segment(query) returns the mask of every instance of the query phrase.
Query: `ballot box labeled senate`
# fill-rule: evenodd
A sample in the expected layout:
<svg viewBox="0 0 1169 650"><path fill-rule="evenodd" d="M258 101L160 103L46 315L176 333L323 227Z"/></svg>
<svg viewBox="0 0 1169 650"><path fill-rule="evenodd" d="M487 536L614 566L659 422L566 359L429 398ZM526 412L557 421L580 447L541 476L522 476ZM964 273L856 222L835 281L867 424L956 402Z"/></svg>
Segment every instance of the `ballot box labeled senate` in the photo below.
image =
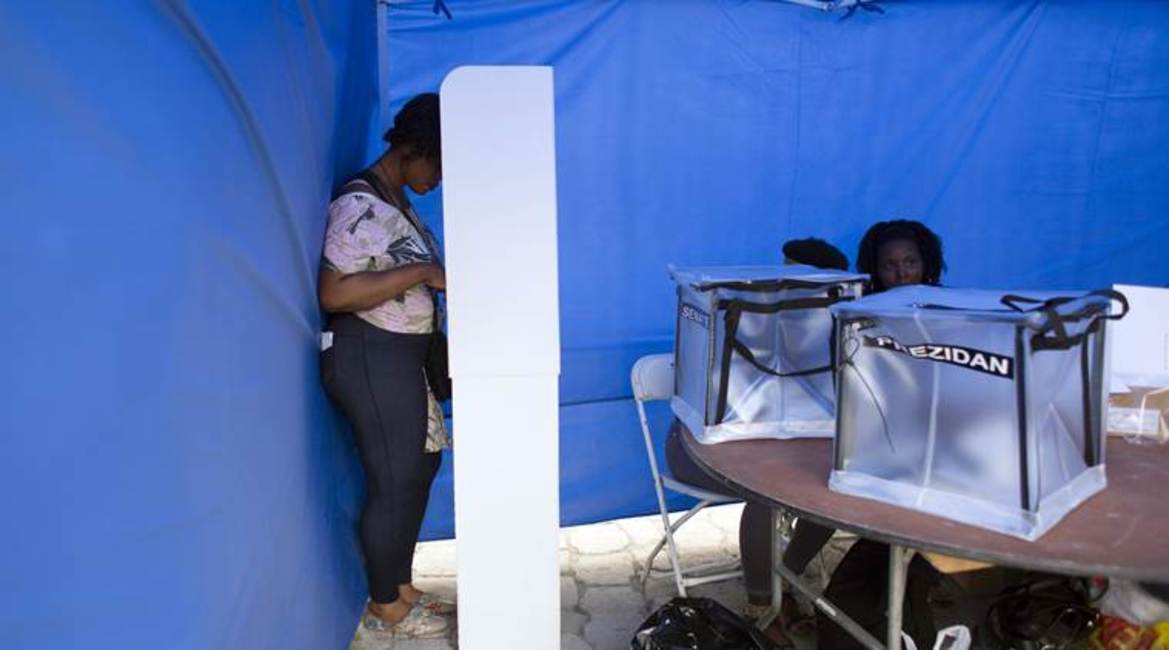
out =
<svg viewBox="0 0 1169 650"><path fill-rule="evenodd" d="M1108 321L1122 316L1128 305L1117 292L996 292L911 285L831 307L837 322L837 413L834 464L828 487L833 490L918 510L1029 540L1037 539L1075 507L1105 487L1103 432L1106 412L1105 343Z"/></svg>
<svg viewBox="0 0 1169 650"><path fill-rule="evenodd" d="M760 438L832 437L834 431L835 397L832 374L833 319L828 307L861 296L865 275L795 266L670 268L678 293L675 350L675 389L670 408L700 442L708 444L732 440Z"/></svg>

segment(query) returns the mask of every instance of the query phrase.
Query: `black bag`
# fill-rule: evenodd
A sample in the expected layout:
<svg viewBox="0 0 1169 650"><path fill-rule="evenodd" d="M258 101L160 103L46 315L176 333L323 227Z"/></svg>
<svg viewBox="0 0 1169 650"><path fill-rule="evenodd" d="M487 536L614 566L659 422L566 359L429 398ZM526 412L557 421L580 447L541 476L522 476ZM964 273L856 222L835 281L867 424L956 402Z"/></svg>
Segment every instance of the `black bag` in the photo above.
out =
<svg viewBox="0 0 1169 650"><path fill-rule="evenodd" d="M632 650L774 650L775 646L768 638L746 621L720 604L707 598L686 598L676 597L660 607L642 623L631 642Z"/></svg>
<svg viewBox="0 0 1169 650"><path fill-rule="evenodd" d="M889 547L885 544L862 538L849 549L834 572L824 593L824 597L880 641L886 639L887 621ZM929 600L930 590L941 581L941 575L921 555L915 555L909 564L903 606L902 631L913 638L918 648L932 648L937 632ZM863 645L821 611L817 609L817 631L819 647L837 650L864 649Z"/></svg>
<svg viewBox="0 0 1169 650"><path fill-rule="evenodd" d="M435 291L431 290L434 307L434 326L428 346L424 369L429 388L437 401L442 402L450 400L452 396L452 382L449 375L449 356L447 338L442 328L442 310ZM434 261L439 261L437 247L426 229L416 218L411 209L399 204L372 172L366 169L354 178L368 185L381 200L394 206L404 215L426 244ZM343 189L352 191L347 184Z"/></svg>
<svg viewBox="0 0 1169 650"><path fill-rule="evenodd" d="M451 399L452 393L452 382L449 375L449 363L447 338L440 325L437 321L431 336L424 368L427 380L433 395L440 403ZM438 308L436 303L436 314Z"/></svg>
<svg viewBox="0 0 1169 650"><path fill-rule="evenodd" d="M1103 594L1092 594L1086 579L1060 576L1046 576L1009 589L992 604L987 613L983 633L995 647L1016 650L1062 650L1082 647L1100 624L1100 613L1091 607L1091 603Z"/></svg>

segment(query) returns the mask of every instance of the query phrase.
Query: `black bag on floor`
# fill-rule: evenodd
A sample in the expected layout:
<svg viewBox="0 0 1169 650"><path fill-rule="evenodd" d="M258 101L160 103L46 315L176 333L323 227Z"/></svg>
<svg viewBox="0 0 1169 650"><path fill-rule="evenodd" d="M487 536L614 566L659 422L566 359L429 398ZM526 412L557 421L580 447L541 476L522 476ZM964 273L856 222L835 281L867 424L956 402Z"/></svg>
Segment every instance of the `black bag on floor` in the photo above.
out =
<svg viewBox="0 0 1169 650"><path fill-rule="evenodd" d="M676 597L660 607L642 623L631 642L632 650L774 650L774 644L745 620L717 602L707 598L684 598Z"/></svg>
<svg viewBox="0 0 1169 650"><path fill-rule="evenodd" d="M1081 578L1046 575L1009 589L992 604L987 612L985 625L980 635L987 638L992 647L1022 650L1067 650L1084 647L1088 639L1100 623L1100 613L1090 605L1103 594L1093 594L1088 582Z"/></svg>
<svg viewBox="0 0 1169 650"><path fill-rule="evenodd" d="M862 539L851 547L833 573L824 596L882 643L886 640L886 614L888 599L888 578L889 546L883 543ZM932 648L937 632L929 601L930 590L940 581L941 575L921 556L915 555L908 567L903 610L902 631L913 638L918 648ZM819 648L835 650L863 650L863 646L822 612L817 609L817 631Z"/></svg>

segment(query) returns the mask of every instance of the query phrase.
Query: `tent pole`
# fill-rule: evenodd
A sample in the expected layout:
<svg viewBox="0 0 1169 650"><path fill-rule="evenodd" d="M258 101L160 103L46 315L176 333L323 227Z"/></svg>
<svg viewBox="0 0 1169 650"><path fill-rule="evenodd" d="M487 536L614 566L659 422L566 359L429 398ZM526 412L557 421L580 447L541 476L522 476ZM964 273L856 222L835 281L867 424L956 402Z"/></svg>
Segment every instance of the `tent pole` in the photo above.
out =
<svg viewBox="0 0 1169 650"><path fill-rule="evenodd" d="M388 22L389 0L377 0L377 19L376 23L377 35L378 83L377 89L379 122L381 127L379 132L383 132L390 127L392 118L388 110L389 84L389 63Z"/></svg>

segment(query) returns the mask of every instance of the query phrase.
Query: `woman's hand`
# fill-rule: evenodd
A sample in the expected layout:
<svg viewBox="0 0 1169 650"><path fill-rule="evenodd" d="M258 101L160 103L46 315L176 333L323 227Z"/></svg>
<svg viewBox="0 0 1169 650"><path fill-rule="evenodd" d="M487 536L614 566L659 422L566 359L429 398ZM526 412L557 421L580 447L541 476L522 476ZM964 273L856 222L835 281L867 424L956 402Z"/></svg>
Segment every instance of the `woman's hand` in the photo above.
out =
<svg viewBox="0 0 1169 650"><path fill-rule="evenodd" d="M445 289L445 272L441 266L433 263L417 263L404 265L390 270L361 272L346 274L331 269L321 269L318 284L318 296L322 308L328 313L343 313L368 310L401 295L411 288L420 284L426 284L436 289Z"/></svg>
<svg viewBox="0 0 1169 650"><path fill-rule="evenodd" d="M446 290L445 270L440 264L427 264L431 269L425 281L427 285L436 290Z"/></svg>

